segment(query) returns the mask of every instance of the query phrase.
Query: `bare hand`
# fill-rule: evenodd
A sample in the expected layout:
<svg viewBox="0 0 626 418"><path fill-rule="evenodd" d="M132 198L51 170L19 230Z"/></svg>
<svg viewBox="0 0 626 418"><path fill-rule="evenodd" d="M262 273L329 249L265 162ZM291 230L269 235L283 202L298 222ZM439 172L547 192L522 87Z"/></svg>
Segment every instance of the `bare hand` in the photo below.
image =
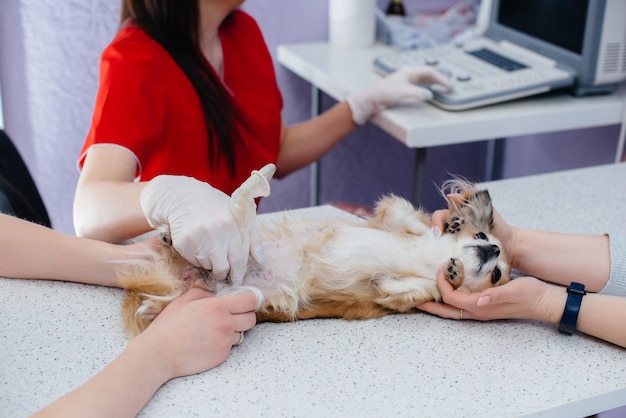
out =
<svg viewBox="0 0 626 418"><path fill-rule="evenodd" d="M225 361L232 347L240 341L241 333L253 327L256 322L255 309L257 305L257 297L252 293L241 293L218 297L212 297L210 293L196 288L192 288L174 301L159 315L145 331L133 340L132 344L143 344L145 350L156 355L156 364L162 364L168 379L175 377L199 373L215 367Z"/></svg>
<svg viewBox="0 0 626 418"><path fill-rule="evenodd" d="M442 269L440 270L436 280L444 303L434 302L428 302L417 307L419 309L439 316L444 318L486 320L520 318L549 319L551 314L546 296L549 288L547 284L535 278L529 277L521 277L513 280L502 286L487 289L481 292L470 293L460 290L455 290L446 279Z"/></svg>

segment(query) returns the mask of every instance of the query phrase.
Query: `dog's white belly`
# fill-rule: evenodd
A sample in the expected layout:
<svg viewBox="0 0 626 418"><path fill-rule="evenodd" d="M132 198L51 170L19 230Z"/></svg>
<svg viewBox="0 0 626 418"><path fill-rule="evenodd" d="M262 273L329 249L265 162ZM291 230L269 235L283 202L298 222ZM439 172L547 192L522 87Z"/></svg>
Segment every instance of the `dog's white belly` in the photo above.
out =
<svg viewBox="0 0 626 418"><path fill-rule="evenodd" d="M320 260L331 272L332 280L336 280L338 287L360 278L370 277L374 279L380 277L413 277L435 279L439 266L451 256L450 247L431 234L399 236L391 232L366 228L338 228L332 238L319 256Z"/></svg>
<svg viewBox="0 0 626 418"><path fill-rule="evenodd" d="M436 237L432 234L399 236L397 233L349 224L330 225L324 222L305 222L288 220L279 225L265 225L260 229L266 260L264 264L259 264L251 258L243 285L257 287L265 296L282 291L294 294L298 293L301 285L312 278L324 281L327 288L346 289L365 279L375 279L385 277L415 277L435 280L439 266L451 257L450 246L446 238Z"/></svg>
<svg viewBox="0 0 626 418"><path fill-rule="evenodd" d="M292 240L286 240L288 241L272 243L264 247L266 261L262 264L257 263L254 259L250 259L247 272L244 281L244 285L257 287L265 293L268 289L275 289L287 285L291 285L296 281L300 274L302 266L302 249L300 244Z"/></svg>
<svg viewBox="0 0 626 418"><path fill-rule="evenodd" d="M265 293L283 287L295 287L300 280L306 249L312 245L311 243L319 240L327 224L321 221L305 221L294 219L284 219L281 223L261 225L259 229L265 257L265 261L262 265L250 258L248 268L244 281L244 285L257 287Z"/></svg>

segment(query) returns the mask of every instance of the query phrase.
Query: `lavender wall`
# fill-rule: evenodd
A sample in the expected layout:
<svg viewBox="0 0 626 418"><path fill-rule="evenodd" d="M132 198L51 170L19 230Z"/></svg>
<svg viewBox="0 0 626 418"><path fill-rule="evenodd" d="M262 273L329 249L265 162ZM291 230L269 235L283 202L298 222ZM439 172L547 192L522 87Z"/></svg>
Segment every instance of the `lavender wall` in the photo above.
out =
<svg viewBox="0 0 626 418"><path fill-rule="evenodd" d="M0 5L0 80L7 132L15 140L38 184L56 229L72 234L72 200L78 175L74 162L88 128L97 85L98 60L100 52L113 36L117 27L118 1L106 0L1 0ZM391 192L410 198L413 186L412 177L415 151L406 148L374 126L367 125L358 129L322 160L321 202L343 201L370 204L383 194ZM618 128L610 127L509 140L505 148L504 176L518 176L612 161ZM279 43L325 40L327 36L327 2L304 0L248 0L243 7L257 19L265 34L270 50L274 53ZM483 174L485 143L479 142L460 146L429 148L425 171L425 207L432 209L440 205L435 185L452 173L480 180ZM260 212L308 206L309 170L303 169L289 177L272 183L272 196L262 202ZM310 89L308 85L276 63L276 71L285 101L284 117L288 123L296 123L310 116ZM409 12L446 8L453 0L405 0ZM326 97L323 105L330 106L334 101Z"/></svg>

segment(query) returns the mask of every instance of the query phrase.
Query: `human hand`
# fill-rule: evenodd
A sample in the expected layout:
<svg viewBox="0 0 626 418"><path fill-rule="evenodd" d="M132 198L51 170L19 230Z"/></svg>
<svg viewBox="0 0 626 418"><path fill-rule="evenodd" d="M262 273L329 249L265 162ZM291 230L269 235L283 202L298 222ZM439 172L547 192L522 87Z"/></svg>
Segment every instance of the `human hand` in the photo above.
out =
<svg viewBox="0 0 626 418"><path fill-rule="evenodd" d="M432 68L424 67L404 67L364 89L348 95L346 99L352 112L352 118L356 124L362 125L371 117L381 111L386 107L407 99L427 100L432 99L433 93L428 89L417 84L427 84L436 85L446 90L452 88L446 77Z"/></svg>
<svg viewBox="0 0 626 418"><path fill-rule="evenodd" d="M215 367L225 361L233 345L239 344L243 331L251 329L256 323L255 310L257 306L257 297L251 292L232 294L227 296L213 297L206 291L196 288L192 288L170 304L155 319L145 331L134 339L130 344L145 351L147 355L155 355L154 367L162 367L163 381L176 377L199 373Z"/></svg>
<svg viewBox="0 0 626 418"><path fill-rule="evenodd" d="M537 319L554 321L558 316L558 312L553 309L549 293L554 287L532 277L523 277L517 278L501 286L490 288L480 292L469 293L462 290L455 290L446 278L443 269L440 269L437 278L437 285L442 296L443 303L437 302L428 302L416 307L419 309L444 318L457 319L473 319L481 321L499 319Z"/></svg>
<svg viewBox="0 0 626 418"><path fill-rule="evenodd" d="M142 209L150 226L157 229L169 229L174 248L188 261L192 264L212 271L213 277L218 280L224 280L230 271L231 277L243 277L246 268L244 250L239 231L231 213L229 196L205 183L190 177L162 175L154 178L142 190L140 199Z"/></svg>

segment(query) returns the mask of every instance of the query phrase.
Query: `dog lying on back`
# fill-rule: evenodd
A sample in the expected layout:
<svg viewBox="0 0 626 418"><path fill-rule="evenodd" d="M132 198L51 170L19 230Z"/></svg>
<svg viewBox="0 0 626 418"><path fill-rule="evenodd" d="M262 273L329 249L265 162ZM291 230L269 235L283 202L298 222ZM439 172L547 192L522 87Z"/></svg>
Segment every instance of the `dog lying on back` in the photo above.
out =
<svg viewBox="0 0 626 418"><path fill-rule="evenodd" d="M142 332L167 305L190 287L201 287L218 295L252 290L260 297L256 320L280 322L318 318L371 319L398 312L411 313L419 303L441 299L435 280L440 266L444 265L446 275L453 287L475 291L509 282L510 265L497 239L490 234L493 222L493 211L489 193L461 180L452 180L445 184L441 191L460 194L461 200L446 199L451 213L441 234L431 227L430 215L413 207L408 201L393 195L382 198L376 205L374 215L368 219L344 216L328 219L304 219L285 214L279 222L257 225L256 229L265 253L265 262L259 263L254 257L249 259L247 271L242 283L212 280L211 272L191 265L177 253L166 238L161 248L147 259L133 263L120 275L120 281L127 294L123 306L124 329L132 337ZM255 198L269 195L269 180L276 169L272 164L254 173L231 197L231 211L241 233L244 246L249 250L256 214Z"/></svg>

